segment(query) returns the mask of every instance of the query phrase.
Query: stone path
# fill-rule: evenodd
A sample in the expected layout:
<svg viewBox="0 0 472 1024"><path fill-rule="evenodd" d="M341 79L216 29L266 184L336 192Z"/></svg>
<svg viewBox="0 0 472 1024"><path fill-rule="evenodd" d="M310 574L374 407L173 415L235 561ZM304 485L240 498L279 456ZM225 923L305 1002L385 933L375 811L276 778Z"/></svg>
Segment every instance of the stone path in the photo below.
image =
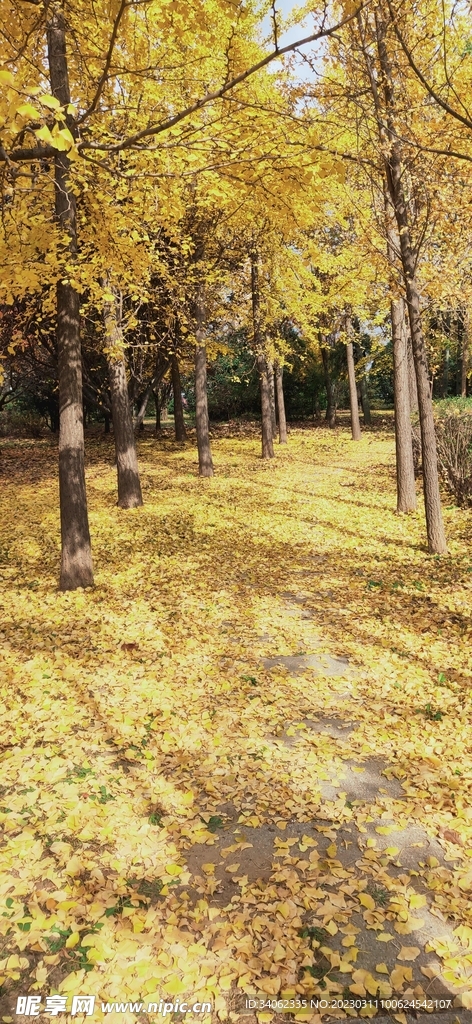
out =
<svg viewBox="0 0 472 1024"><path fill-rule="evenodd" d="M272 824L252 828L238 824L238 810L229 804L221 809L225 828L213 847L195 846L188 852L188 866L192 874L191 886L203 885L210 869L217 884L210 901L216 910L239 904L240 881L229 876L222 850L235 843L248 844L237 851L238 875L262 887L300 860L308 836L325 874L319 901L303 922L313 937L314 971L338 979L346 995L354 980L364 992L365 971L380 983L390 980L394 971L404 999L427 1000L428 1018L446 1024L472 1024L472 1011L459 1006L461 989L444 981L444 965L427 944L439 937L453 937L454 923L447 921L434 905L420 869L430 857L447 869L444 845L411 820L406 820L395 830L405 795L400 781L389 774L389 763L378 758L356 759L349 755L357 726L354 703L351 717L322 716L304 720L304 739L312 733L329 735L333 742L333 765L331 777L318 779L322 799L320 817L309 823L289 822L283 830ZM350 683L356 676L346 657L323 654L308 615L303 609L304 595L287 593L286 616L306 622L305 642L310 653L261 658L265 668L295 676L308 672L346 680L346 691L336 698L343 701L343 714L349 714ZM399 934L394 927L398 914L389 912L408 887L421 909L422 926L411 934ZM330 819L330 809L341 796L363 813L355 821L342 824ZM265 743L294 748L301 742L300 733L289 730L276 737L265 737ZM391 1017L404 1023L417 1019L417 1012L398 1015L400 1011L385 1006L378 1009L378 1017ZM232 1004L233 1015L249 1019L239 997ZM357 900L360 891L364 894L365 906L350 900L350 885ZM349 959L350 939L358 951L356 959ZM337 1019L325 1009L322 1020ZM387 825L384 836L375 829ZM270 646L270 636L261 638ZM288 1020L279 1014L275 1021Z"/></svg>

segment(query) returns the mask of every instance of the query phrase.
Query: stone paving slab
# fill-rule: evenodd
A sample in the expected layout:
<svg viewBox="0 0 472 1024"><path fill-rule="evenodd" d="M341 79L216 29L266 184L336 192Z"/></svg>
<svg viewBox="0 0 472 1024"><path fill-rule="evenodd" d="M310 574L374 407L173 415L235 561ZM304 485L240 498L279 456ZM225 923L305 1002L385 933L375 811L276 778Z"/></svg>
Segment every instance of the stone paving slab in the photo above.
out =
<svg viewBox="0 0 472 1024"><path fill-rule="evenodd" d="M330 736L333 741L333 763L326 769L326 757L318 773L314 762L313 784L321 795L319 815L307 823L289 819L284 828L269 823L251 827L238 823L239 810L231 805L224 806L225 828L213 846L194 846L186 855L193 889L207 893L208 863L213 864L214 890L207 898L212 906L226 914L240 905L242 876L254 887L279 884L284 870L296 871L304 856L298 847L307 835L318 858L319 878L309 884L320 886L320 897L303 916L303 927L319 938L312 942L314 967L336 981L347 994L355 970L368 971L376 981L388 980L397 967L411 968L411 976L403 983L404 997L414 999L423 991L428 999L438 1001L432 1012L416 1011L395 1017L395 1010L379 1007L376 1019L400 1021L404 1024L427 1020L443 1024L472 1024L472 1012L456 1004L462 990L446 982L441 973L445 966L434 952L425 948L431 939L452 938L455 924L444 917L420 871L430 857L446 870L451 868L453 855L446 856L444 843L413 820L402 820L402 803L407 799L401 781L389 775L389 762L380 758L353 756L351 740L360 724L355 721L354 702L351 720L324 714L301 720L304 730L286 727L278 736L265 736L265 745L289 751L317 736ZM311 612L305 607L310 595L299 590L283 594L289 603L279 614L292 621L296 617L304 627L302 652L282 656L270 652L271 636L260 636L268 653L260 660L266 669L296 676L308 673L346 680L346 689L335 699L350 702L352 685L357 673L345 656L323 653L321 641L313 632ZM394 929L401 920L393 909L395 898L407 892L427 900L417 913L422 923L410 934ZM230 857L238 862L237 873L227 872L223 848L242 842L249 844ZM257 1018L245 1011L238 991L231 1006L243 1024L256 1024ZM363 818L339 822L339 803L344 799L346 805L364 812ZM352 927L357 953L351 964L346 957L347 924ZM363 892L371 897L375 906L370 917L358 899ZM398 960L405 946L421 950L413 959ZM276 1013L271 1024L287 1024L287 1017ZM441 1001L457 1001L454 1009L441 1008ZM338 1019L325 1010L321 1020L328 1022ZM377 827L389 825L388 835L376 832ZM338 969L332 965L333 953L339 956ZM333 915L331 899L340 912Z"/></svg>

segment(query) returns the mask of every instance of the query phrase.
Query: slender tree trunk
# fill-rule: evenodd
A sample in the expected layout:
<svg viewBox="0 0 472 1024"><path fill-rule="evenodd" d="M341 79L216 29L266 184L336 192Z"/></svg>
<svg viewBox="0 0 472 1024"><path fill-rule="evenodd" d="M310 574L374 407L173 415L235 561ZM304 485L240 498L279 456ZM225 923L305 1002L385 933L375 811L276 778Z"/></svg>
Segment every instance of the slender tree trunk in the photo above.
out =
<svg viewBox="0 0 472 1024"><path fill-rule="evenodd" d="M143 394L138 399L139 406L137 414L134 420L134 429L144 430L144 421L146 414L148 405L155 381L153 378L148 384Z"/></svg>
<svg viewBox="0 0 472 1024"><path fill-rule="evenodd" d="M184 418L184 412L182 398L180 372L179 363L177 358L174 354L171 358L171 365L173 396L174 414L175 436L176 441L181 442L185 441L187 436Z"/></svg>
<svg viewBox="0 0 472 1024"><path fill-rule="evenodd" d="M104 415L104 433L109 435L110 431L110 416L107 412Z"/></svg>
<svg viewBox="0 0 472 1024"><path fill-rule="evenodd" d="M59 433L59 479L61 534L61 557L60 590L72 590L93 585L93 572L86 492L84 461L84 440L82 402L82 371L80 333L79 295L68 279L68 270L62 269L56 288L58 369L60 422ZM66 52L66 21L63 11L55 7L52 11L47 27L47 49L52 93L65 108L71 103ZM69 261L75 261L77 250L76 200L69 184L70 162L66 153L58 151L55 155L55 215L67 246ZM74 122L69 118L68 127L74 132Z"/></svg>
<svg viewBox="0 0 472 1024"><path fill-rule="evenodd" d="M360 393L360 402L362 409L363 422L368 427L370 427L372 423L371 409L371 405L369 398L368 383L366 379L366 374L362 374L359 381Z"/></svg>
<svg viewBox="0 0 472 1024"><path fill-rule="evenodd" d="M277 427L276 404L274 373L274 367L272 361L266 358L267 369L266 370L268 379L270 403L271 414L272 434L274 440L277 435Z"/></svg>
<svg viewBox="0 0 472 1024"><path fill-rule="evenodd" d="M275 363L275 383L278 413L279 433L279 443L283 444L287 443L287 429L283 386L283 368L277 360Z"/></svg>
<svg viewBox="0 0 472 1024"><path fill-rule="evenodd" d="M447 339L443 360L441 380L441 398L448 398L449 389L450 367L450 344L453 337L453 325L452 314L450 313L442 316L442 323L444 331L447 335Z"/></svg>
<svg viewBox="0 0 472 1024"><path fill-rule="evenodd" d="M395 215L400 243L400 253L406 293L417 384L422 451L423 475L423 487L429 552L437 554L445 553L447 549L440 499L436 442L433 411L428 374L427 353L421 322L420 297L416 276L416 260L412 245L408 212L403 188L401 144L395 130L394 119L395 101L391 68L386 45L386 27L377 7L375 13L378 54L382 73L387 115L386 124L379 120L381 141L384 148L387 184Z"/></svg>
<svg viewBox="0 0 472 1024"><path fill-rule="evenodd" d="M157 389L153 392L155 403L155 415L156 419L155 424L155 433L158 434L161 429L161 406L159 390Z"/></svg>
<svg viewBox="0 0 472 1024"><path fill-rule="evenodd" d="M352 439L357 441L361 439L361 431L360 427L357 394L353 348L353 344L350 340L346 346L346 350L348 374L350 400L351 422L351 427Z"/></svg>
<svg viewBox="0 0 472 1024"><path fill-rule="evenodd" d="M327 348L321 343L321 351L327 399L327 405L325 418L330 428L334 428L336 425L336 403L334 399L333 387L331 379L329 363L329 354Z"/></svg>
<svg viewBox="0 0 472 1024"><path fill-rule="evenodd" d="M404 328L404 299L391 300L391 318L393 351L396 462L397 497L397 512L408 513L415 510L417 502L414 472L408 368L408 335Z"/></svg>
<svg viewBox="0 0 472 1024"><path fill-rule="evenodd" d="M461 352L461 393L460 391L462 397L467 397L467 379L469 364L469 339L468 328L469 324L467 314L464 310L463 315L462 337Z"/></svg>
<svg viewBox="0 0 472 1024"><path fill-rule="evenodd" d="M113 290L107 280L105 287L114 294L114 299L104 301L104 314L107 348L107 359L111 401L117 471L118 495L118 506L124 509L139 507L143 502L139 474L132 415L129 401L121 322L120 297Z"/></svg>
<svg viewBox="0 0 472 1024"><path fill-rule="evenodd" d="M418 414L418 395L415 368L409 325L404 316L402 323L402 332L404 336L407 349L408 375L408 383L410 407L410 413Z"/></svg>
<svg viewBox="0 0 472 1024"><path fill-rule="evenodd" d="M260 304L258 254L251 251L251 275L254 345L256 356L256 363L259 376L261 403L262 433L262 459L270 459L274 457L273 436L270 390L267 369L267 362L264 352L261 321Z"/></svg>
<svg viewBox="0 0 472 1024"><path fill-rule="evenodd" d="M199 476L210 477L214 475L214 471L211 452L209 432L208 398L207 387L207 372L205 338L205 314L203 285L200 285L195 307L196 317L195 380L196 410L196 428L199 465Z"/></svg>
<svg viewBox="0 0 472 1024"><path fill-rule="evenodd" d="M411 411L411 370L413 370L414 391L412 397L416 396L416 381L413 364L410 338L405 318L405 299L401 297L390 301L393 356L395 428L397 503L397 513L408 513L416 510L417 503L412 440ZM398 265L399 240L394 221L394 212L385 179L385 214L387 245L387 253L392 273L396 279L395 284L400 285Z"/></svg>

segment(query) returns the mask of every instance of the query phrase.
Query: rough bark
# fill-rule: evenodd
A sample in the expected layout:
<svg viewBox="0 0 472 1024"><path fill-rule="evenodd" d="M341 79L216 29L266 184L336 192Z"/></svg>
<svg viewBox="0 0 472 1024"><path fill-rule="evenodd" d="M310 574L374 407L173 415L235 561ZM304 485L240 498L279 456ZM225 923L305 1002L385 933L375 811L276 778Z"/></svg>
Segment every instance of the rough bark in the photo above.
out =
<svg viewBox="0 0 472 1024"><path fill-rule="evenodd" d="M59 479L61 534L61 557L60 590L72 590L93 585L93 572L85 481L83 416L82 407L82 370L80 336L79 295L68 279L67 270L62 270L56 287L59 397ZM57 151L54 156L55 174L55 214L66 244L69 261L73 262L77 252L77 226L75 197L69 186L70 162L66 153ZM63 11L57 8L51 14L47 26L47 51L52 93L64 107L70 104L70 94L66 48L66 23ZM73 120L69 119L69 129L74 132Z"/></svg>
<svg viewBox="0 0 472 1024"><path fill-rule="evenodd" d="M279 443L282 444L287 443L287 429L283 386L283 368L277 360L274 367L275 375L275 382L278 414L279 434Z"/></svg>
<svg viewBox="0 0 472 1024"><path fill-rule="evenodd" d="M266 358L267 368L267 375L269 388L269 392L271 415L272 435L274 439L277 435L277 426L276 403L274 373L274 367L272 361Z"/></svg>
<svg viewBox="0 0 472 1024"><path fill-rule="evenodd" d="M383 146L387 185L395 216L400 245L400 254L406 293L418 395L420 427L422 448L423 484L428 544L429 552L437 554L446 553L447 547L441 508L433 410L428 373L427 354L421 319L420 296L416 275L416 260L412 244L408 210L404 193L401 143L395 130L394 118L395 104L392 74L386 43L386 26L378 9L375 12L378 56L383 80L386 114L385 121L379 120L380 135Z"/></svg>
<svg viewBox="0 0 472 1024"><path fill-rule="evenodd" d="M353 349L353 345L350 340L346 346L346 351L348 374L350 402L351 422L351 427L352 439L357 441L361 439L361 433L359 416L355 370Z"/></svg>
<svg viewBox="0 0 472 1024"><path fill-rule="evenodd" d="M267 369L267 362L264 350L264 342L261 322L258 255L252 251L251 256L251 279L254 347L256 355L256 362L259 378L261 405L262 433L262 459L269 459L274 458L272 416L271 409L270 390Z"/></svg>
<svg viewBox="0 0 472 1024"><path fill-rule="evenodd" d="M330 428L334 428L336 425L336 404L333 386L330 373L328 349L324 345L322 340L321 342L321 352L323 365L323 369L327 399L327 404L325 418Z"/></svg>
<svg viewBox="0 0 472 1024"><path fill-rule="evenodd" d="M174 415L175 437L176 441L181 442L185 441L187 436L184 417L184 412L182 398L181 384L179 363L177 358L174 354L171 358L171 366L173 397Z"/></svg>
<svg viewBox="0 0 472 1024"><path fill-rule="evenodd" d="M143 502L139 474L135 440L132 417L129 403L125 363L123 358L116 361L108 360L108 369L112 406L112 415L117 469L118 499L117 503L120 508L127 509L141 506Z"/></svg>
<svg viewBox="0 0 472 1024"><path fill-rule="evenodd" d="M104 302L104 318L108 353L107 358L117 470L118 499L117 503L120 508L127 509L138 507L143 504L138 465L132 415L129 399L125 360L124 359L119 297L115 294L113 300ZM108 283L107 288L112 291Z"/></svg>
<svg viewBox="0 0 472 1024"><path fill-rule="evenodd" d="M408 335L404 328L404 299L391 300L391 315L394 379L395 438L396 450L397 510L400 513L409 513L416 509L416 493L412 444L408 362Z"/></svg>
<svg viewBox="0 0 472 1024"><path fill-rule="evenodd" d="M200 286L195 305L196 325L195 374L196 420L196 429L199 464L199 476L210 477L214 475L214 471L210 446L208 404L206 351L205 340L205 311L203 285Z"/></svg>

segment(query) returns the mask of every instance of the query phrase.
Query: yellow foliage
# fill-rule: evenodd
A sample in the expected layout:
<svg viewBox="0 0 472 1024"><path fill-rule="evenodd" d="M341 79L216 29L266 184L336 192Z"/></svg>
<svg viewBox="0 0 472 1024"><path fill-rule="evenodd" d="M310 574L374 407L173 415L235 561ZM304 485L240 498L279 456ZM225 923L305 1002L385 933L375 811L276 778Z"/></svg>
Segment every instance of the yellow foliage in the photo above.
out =
<svg viewBox="0 0 472 1024"><path fill-rule="evenodd" d="M215 440L214 452L219 474L208 485L194 476L194 450L145 439L139 443L146 505L126 514L113 506L114 478L107 447L90 437L88 477L97 579L93 592L57 594L58 522L52 505L54 455L48 442L2 441L2 460L11 483L0 491L3 589L1 599L2 798L0 812L8 842L1 852L0 972L10 987L21 974L24 991L78 993L94 988L105 999L138 999L152 990L171 997L205 992L210 1001L235 988L275 997L302 976L301 990L322 993L308 967L343 971L351 992L365 998L407 987L423 944L402 947L397 936L421 929L423 921L407 912L426 903L438 932L430 947L458 983L469 971L472 936L468 891L460 886L470 871L472 759L470 741L470 575L467 570L468 513L446 509L452 551L446 560L430 559L423 549L420 518L395 516L392 477L394 448L391 434L367 434L355 448L343 432L293 430L289 445L269 468L258 459L258 439ZM363 831L381 820L423 828L429 837L453 827L465 840L454 861L418 853L417 876L388 868L400 852L379 835L368 849ZM380 791L367 802L347 800L342 791L342 767L354 758L368 771L369 758L383 759L386 775L402 781L401 800ZM264 667L262 658L302 651L310 642L323 654L346 653L350 671L336 678L309 670L302 676ZM321 716L356 725L344 748L327 732L299 727ZM379 943L377 973L389 972L391 985L366 970L360 923ZM262 879L253 864L263 829L273 847ZM303 616L286 614L294 587L304 592ZM442 708L444 718L433 721L417 712L427 701ZM319 787L334 777L339 796L324 802ZM447 933L446 917L453 912L455 933ZM344 851L359 847L345 867ZM447 686L437 680L447 670Z"/></svg>

